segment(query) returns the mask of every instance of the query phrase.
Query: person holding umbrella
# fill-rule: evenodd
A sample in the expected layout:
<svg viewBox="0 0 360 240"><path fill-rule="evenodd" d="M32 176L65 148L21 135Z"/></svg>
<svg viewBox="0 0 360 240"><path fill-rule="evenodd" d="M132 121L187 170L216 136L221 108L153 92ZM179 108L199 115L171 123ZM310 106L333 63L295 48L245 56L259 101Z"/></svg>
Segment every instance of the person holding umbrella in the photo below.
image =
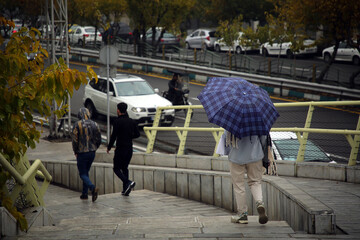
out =
<svg viewBox="0 0 360 240"><path fill-rule="evenodd" d="M268 135L273 124L279 115L272 102L267 92L259 87L241 78L219 78L210 78L205 87L198 97L204 108L210 122L222 127L226 130L222 137L225 138L225 145L229 150L228 156L230 167L230 172L237 204L237 215L231 217L231 222L248 224L248 208L246 200L245 181L245 171L247 174L247 182L256 203L256 207L259 215L259 224L266 224L268 220L263 200L261 184L263 171L262 166L262 159L264 156L262 144L266 144L266 136Z"/></svg>

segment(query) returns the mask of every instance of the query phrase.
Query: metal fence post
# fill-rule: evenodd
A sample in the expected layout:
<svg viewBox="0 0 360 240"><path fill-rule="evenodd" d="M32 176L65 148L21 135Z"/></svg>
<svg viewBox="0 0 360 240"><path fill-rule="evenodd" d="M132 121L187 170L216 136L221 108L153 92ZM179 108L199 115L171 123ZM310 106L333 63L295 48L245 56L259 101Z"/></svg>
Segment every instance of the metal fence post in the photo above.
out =
<svg viewBox="0 0 360 240"><path fill-rule="evenodd" d="M309 133L307 132L303 132L302 136L299 131L296 134L298 138L298 140L300 144L296 162L303 162L305 153L306 145ZM312 119L313 112L314 110L314 106L310 104L309 107L307 116L304 128L310 128L311 123Z"/></svg>
<svg viewBox="0 0 360 240"><path fill-rule="evenodd" d="M163 45L162 48L162 60L165 60L165 45Z"/></svg>
<svg viewBox="0 0 360 240"><path fill-rule="evenodd" d="M357 155L359 151L360 141L360 135L355 135L353 141L350 135L345 135L351 147L351 151L349 159L349 161L348 165L351 166L355 166L356 164ZM358 132L360 129L360 117L359 115L358 123L356 129Z"/></svg>
<svg viewBox="0 0 360 240"><path fill-rule="evenodd" d="M180 140L178 151L177 155L184 155L186 141L187 139L188 131L184 131L186 130L182 131L176 131L177 134ZM184 127L188 128L190 126L191 116L192 118L193 109L189 108L188 107L187 112L186 118L185 120Z"/></svg>
<svg viewBox="0 0 360 240"><path fill-rule="evenodd" d="M197 52L195 47L194 49L194 65L196 65L197 59Z"/></svg>
<svg viewBox="0 0 360 240"><path fill-rule="evenodd" d="M268 58L268 76L271 76L271 59Z"/></svg>
<svg viewBox="0 0 360 240"><path fill-rule="evenodd" d="M147 136L149 141L148 142L147 146L146 153L150 153L154 151L153 150L156 138L157 130L145 130L144 128L144 131ZM162 110L162 109L157 108L153 124L153 127L157 127L159 126Z"/></svg>
<svg viewBox="0 0 360 240"><path fill-rule="evenodd" d="M229 52L229 70L231 70L232 66L232 55L230 50Z"/></svg>
<svg viewBox="0 0 360 240"><path fill-rule="evenodd" d="M312 75L312 82L316 82L316 66L317 65L313 64Z"/></svg>

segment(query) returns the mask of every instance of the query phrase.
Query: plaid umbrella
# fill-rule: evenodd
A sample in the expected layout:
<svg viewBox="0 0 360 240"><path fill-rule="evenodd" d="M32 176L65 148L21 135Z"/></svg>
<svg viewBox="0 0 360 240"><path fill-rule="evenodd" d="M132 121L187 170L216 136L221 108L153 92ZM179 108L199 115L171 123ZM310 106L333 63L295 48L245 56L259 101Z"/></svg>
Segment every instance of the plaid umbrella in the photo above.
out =
<svg viewBox="0 0 360 240"><path fill-rule="evenodd" d="M210 122L222 127L239 138L255 135L267 135L269 132L273 124L279 115L272 102L267 92L259 87L241 78L230 78L216 77L210 79L198 98L204 107Z"/></svg>

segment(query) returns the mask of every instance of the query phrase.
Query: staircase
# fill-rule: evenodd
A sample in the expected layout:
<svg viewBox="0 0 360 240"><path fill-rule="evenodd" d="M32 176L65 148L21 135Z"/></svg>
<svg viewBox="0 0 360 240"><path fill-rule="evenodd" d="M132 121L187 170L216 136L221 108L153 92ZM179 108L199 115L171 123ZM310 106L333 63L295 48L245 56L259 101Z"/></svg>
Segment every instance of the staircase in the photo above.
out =
<svg viewBox="0 0 360 240"><path fill-rule="evenodd" d="M144 190L133 191L129 197L123 196L119 193L100 195L97 201L93 203L91 197L87 200L79 200L80 193L58 187L54 190L54 186L50 185L45 200L47 204L47 210L52 214L55 224L51 226L32 226L28 232L16 237L7 237L3 239L35 239L39 240L76 239L164 239L180 238L182 239L203 238L215 239L220 238L244 238L261 232L261 236L270 236L275 233L280 237L287 237L294 232L285 221L270 222L265 225L259 225L257 216L249 216L249 224L243 225L230 223L231 213L223 209L210 205L161 193Z"/></svg>

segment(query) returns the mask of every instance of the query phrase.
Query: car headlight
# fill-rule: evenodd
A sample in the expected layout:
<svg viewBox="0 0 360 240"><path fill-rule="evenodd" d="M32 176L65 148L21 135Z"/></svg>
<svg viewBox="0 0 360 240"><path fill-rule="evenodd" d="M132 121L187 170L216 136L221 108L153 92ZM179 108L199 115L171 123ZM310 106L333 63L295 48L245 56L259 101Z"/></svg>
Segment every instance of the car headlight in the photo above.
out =
<svg viewBox="0 0 360 240"><path fill-rule="evenodd" d="M136 113L142 112L146 112L146 109L145 108L137 107L132 107L131 110Z"/></svg>

